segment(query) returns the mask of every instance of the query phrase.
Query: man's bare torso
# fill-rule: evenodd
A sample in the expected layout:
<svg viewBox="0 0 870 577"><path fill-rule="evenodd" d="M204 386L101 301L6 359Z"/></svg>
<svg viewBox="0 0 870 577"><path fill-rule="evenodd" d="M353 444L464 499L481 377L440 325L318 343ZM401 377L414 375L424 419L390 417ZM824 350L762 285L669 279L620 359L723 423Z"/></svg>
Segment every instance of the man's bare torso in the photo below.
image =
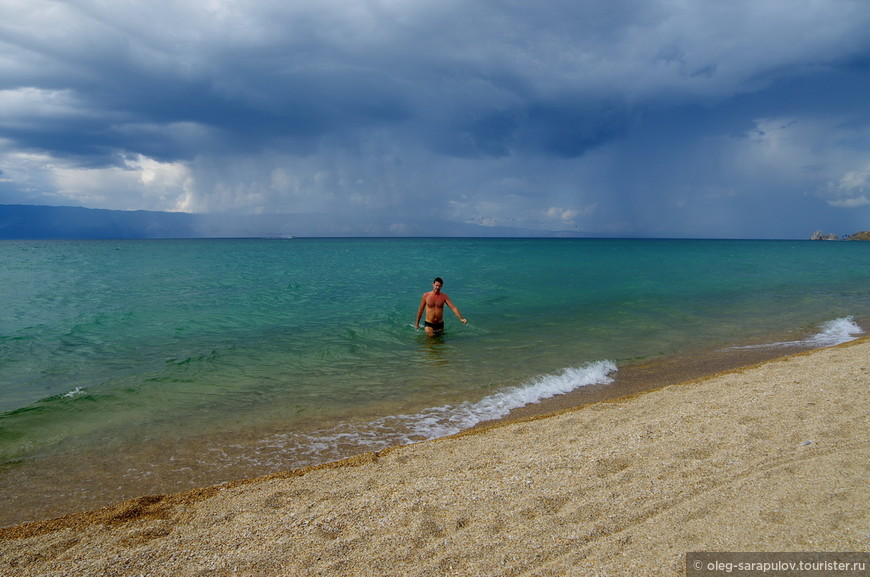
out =
<svg viewBox="0 0 870 577"><path fill-rule="evenodd" d="M444 306L449 299L446 294L434 291L423 294L423 299L426 304L426 313L425 320L428 322L441 322L443 319Z"/></svg>

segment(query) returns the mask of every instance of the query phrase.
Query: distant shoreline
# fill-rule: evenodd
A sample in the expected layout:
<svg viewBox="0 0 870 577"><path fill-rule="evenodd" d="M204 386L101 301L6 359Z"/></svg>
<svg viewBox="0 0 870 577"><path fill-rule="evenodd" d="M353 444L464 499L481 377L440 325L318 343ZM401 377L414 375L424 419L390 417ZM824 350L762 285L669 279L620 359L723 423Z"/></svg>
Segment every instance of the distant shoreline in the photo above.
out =
<svg viewBox="0 0 870 577"><path fill-rule="evenodd" d="M140 210L131 211L87 208L78 206L59 206L0 204L0 240L86 240L277 239L300 238L557 238L587 239L648 238L615 235L573 230L537 230L446 221L435 222L428 220L407 223L401 236L396 236L390 228L344 226L336 229L329 214L271 214L247 215L205 214ZM851 235L847 240L870 240L870 230ZM804 240L803 236L792 238L774 238L768 240ZM763 240L731 237L716 240ZM433 227L441 233L433 237L429 232ZM704 237L685 237L686 240L698 240ZM667 236L652 238L672 239Z"/></svg>

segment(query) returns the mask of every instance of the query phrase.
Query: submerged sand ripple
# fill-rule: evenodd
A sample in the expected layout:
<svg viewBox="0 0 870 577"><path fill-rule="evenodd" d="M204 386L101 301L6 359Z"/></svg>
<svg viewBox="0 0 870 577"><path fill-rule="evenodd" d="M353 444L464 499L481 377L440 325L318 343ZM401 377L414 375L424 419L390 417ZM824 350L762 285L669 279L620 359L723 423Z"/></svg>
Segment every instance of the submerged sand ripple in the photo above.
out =
<svg viewBox="0 0 870 577"><path fill-rule="evenodd" d="M867 511L869 460L867 392L870 381L870 338L844 345L797 355L615 401L372 454L334 464L176 495L145 497L93 512L0 530L0 571L4 575L203 575L428 575L682 575L686 551L866 551L870 540Z"/></svg>

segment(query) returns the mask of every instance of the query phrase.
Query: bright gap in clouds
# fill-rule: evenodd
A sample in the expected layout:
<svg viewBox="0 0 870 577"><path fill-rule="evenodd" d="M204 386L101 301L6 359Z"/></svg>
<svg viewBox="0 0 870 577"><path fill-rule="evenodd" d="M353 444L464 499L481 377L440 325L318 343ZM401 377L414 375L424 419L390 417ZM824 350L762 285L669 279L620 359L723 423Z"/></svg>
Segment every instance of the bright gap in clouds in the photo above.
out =
<svg viewBox="0 0 870 577"><path fill-rule="evenodd" d="M121 166L88 169L66 166L55 166L50 171L62 196L76 204L119 210L129 210L132 204L136 209L187 212L191 210L193 179L191 171L184 163L165 163L140 155L130 158L123 158Z"/></svg>

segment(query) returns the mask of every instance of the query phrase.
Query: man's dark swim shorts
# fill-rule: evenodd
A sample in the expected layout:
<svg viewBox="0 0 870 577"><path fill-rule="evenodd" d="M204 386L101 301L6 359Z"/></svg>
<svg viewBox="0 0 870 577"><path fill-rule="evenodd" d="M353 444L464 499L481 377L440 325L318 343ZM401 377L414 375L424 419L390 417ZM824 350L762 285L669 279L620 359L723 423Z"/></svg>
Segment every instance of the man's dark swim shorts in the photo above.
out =
<svg viewBox="0 0 870 577"><path fill-rule="evenodd" d="M444 327L444 322L437 322L433 323L425 320L424 325L426 327L430 327L435 331L443 331Z"/></svg>

